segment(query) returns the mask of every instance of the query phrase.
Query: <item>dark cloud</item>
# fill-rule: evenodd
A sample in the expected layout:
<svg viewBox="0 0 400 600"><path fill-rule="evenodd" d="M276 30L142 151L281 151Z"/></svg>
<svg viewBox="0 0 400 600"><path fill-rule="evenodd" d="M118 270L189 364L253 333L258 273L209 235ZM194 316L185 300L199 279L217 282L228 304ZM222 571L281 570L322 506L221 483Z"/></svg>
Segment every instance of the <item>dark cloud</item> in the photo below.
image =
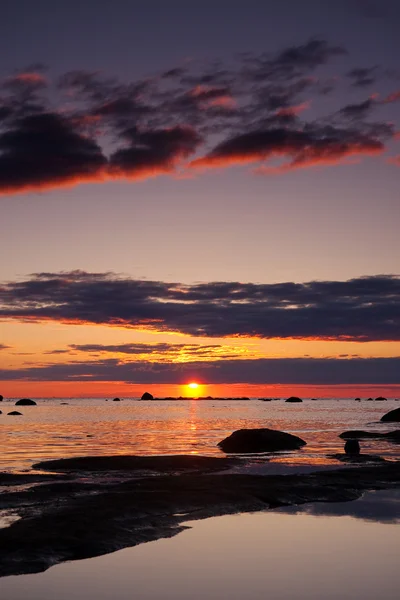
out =
<svg viewBox="0 0 400 600"><path fill-rule="evenodd" d="M313 39L301 45L289 47L272 54L243 55L231 64L212 61L201 63L193 62L147 78L125 83L97 72L73 71L60 77L55 88L37 64L15 73L0 82L0 193L13 193L119 179L134 179L175 173L176 169L188 169L188 163L204 167L224 167L233 163L267 161L276 156L289 160L281 169L270 169L267 163L263 172L282 172L288 169L341 163L347 156L375 154L383 151L387 139L394 135L394 128L383 121L372 123L368 120L379 106L395 100L395 95L382 102L370 100L338 107L332 114L310 121L317 98L335 89L339 78L330 76L326 79L320 72L322 67L347 51L320 39ZM363 87L371 77L379 78L374 66L348 70L348 77L358 87Z"/></svg>
<svg viewBox="0 0 400 600"><path fill-rule="evenodd" d="M363 88L374 84L377 80L377 67L371 67L369 68L355 68L351 70L347 73L347 77L350 79L351 83L354 87L358 87Z"/></svg>
<svg viewBox="0 0 400 600"><path fill-rule="evenodd" d="M143 133L138 131L134 128L124 132L125 137L129 142L129 146L114 153L110 161L110 171L112 176L129 178L148 177L156 174L167 173L174 170L180 161L194 153L201 140L200 136L191 128L177 126L169 129L155 130Z"/></svg>
<svg viewBox="0 0 400 600"><path fill-rule="evenodd" d="M353 155L372 155L381 153L385 149L383 142L361 128L305 126L303 130L286 128L280 128L255 131L230 138L219 144L207 155L192 161L191 166L195 168L212 168L246 163L263 162L271 158L279 157L288 160L281 167L273 169L267 167L258 171L267 173L281 170L318 165L337 163Z"/></svg>
<svg viewBox="0 0 400 600"><path fill-rule="evenodd" d="M59 185L96 180L100 178L106 162L98 145L75 130L70 121L58 114L44 112L40 114L33 114L16 119L9 129L0 133L0 189L4 192L20 191L26 189L45 189Z"/></svg>
<svg viewBox="0 0 400 600"><path fill-rule="evenodd" d="M400 276L372 276L344 281L313 281L306 283L257 284L230 282L215 282L193 285L121 278L109 273L90 273L76 271L65 273L41 273L23 281L0 284L0 318L6 319L42 321L49 320L77 323L89 323L144 328L161 331L174 331L196 336L220 337L239 336L255 336L265 338L294 338L365 341L380 340L400 340Z"/></svg>
<svg viewBox="0 0 400 600"><path fill-rule="evenodd" d="M363 120L370 115L376 103L373 98L369 98L362 102L354 104L347 105L340 110L340 114L345 117L349 119L358 121Z"/></svg>
<svg viewBox="0 0 400 600"><path fill-rule="evenodd" d="M158 363L137 361L133 362L122 362L114 359L34 366L18 369L0 369L0 380L59 381L119 381L129 383L156 384L170 384L185 383L190 379L211 384L243 383L264 384L331 385L353 385L357 384L394 385L400 384L400 357L392 358L343 359L289 358L238 360L221 360L216 362Z"/></svg>
<svg viewBox="0 0 400 600"><path fill-rule="evenodd" d="M12 347L4 344L2 344L0 342L0 351L3 350L11 348Z"/></svg>

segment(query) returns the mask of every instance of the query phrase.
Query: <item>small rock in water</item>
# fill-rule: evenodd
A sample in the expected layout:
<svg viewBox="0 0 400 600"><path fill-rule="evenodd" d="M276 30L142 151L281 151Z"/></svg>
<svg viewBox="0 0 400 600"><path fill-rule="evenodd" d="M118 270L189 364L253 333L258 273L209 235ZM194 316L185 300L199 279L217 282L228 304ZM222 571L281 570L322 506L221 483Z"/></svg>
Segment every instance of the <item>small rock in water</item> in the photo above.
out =
<svg viewBox="0 0 400 600"><path fill-rule="evenodd" d="M302 402L302 400L301 398L292 396L292 397L287 398L285 402L293 403L297 403Z"/></svg>
<svg viewBox="0 0 400 600"><path fill-rule="evenodd" d="M147 392L146 392L142 395L141 400L152 400L154 399L152 394L151 394Z"/></svg>
<svg viewBox="0 0 400 600"><path fill-rule="evenodd" d="M25 398L18 400L15 404L16 406L20 405L22 406L34 405L38 404L34 401L30 399Z"/></svg>
<svg viewBox="0 0 400 600"><path fill-rule="evenodd" d="M4 398L3 395L0 394L0 401L3 401Z"/></svg>
<svg viewBox="0 0 400 600"><path fill-rule="evenodd" d="M117 402L121 401L120 398L117 397L112 400L115 402Z"/></svg>
<svg viewBox="0 0 400 600"><path fill-rule="evenodd" d="M350 439L346 441L344 448L345 453L348 455L359 455L360 453L360 447L359 442L355 439Z"/></svg>
<svg viewBox="0 0 400 600"><path fill-rule="evenodd" d="M380 396L376 398L375 397L375 401L387 401L387 398Z"/></svg>
<svg viewBox="0 0 400 600"><path fill-rule="evenodd" d="M17 411L12 411L6 414L11 415L13 416L16 415L21 415L23 414Z"/></svg>

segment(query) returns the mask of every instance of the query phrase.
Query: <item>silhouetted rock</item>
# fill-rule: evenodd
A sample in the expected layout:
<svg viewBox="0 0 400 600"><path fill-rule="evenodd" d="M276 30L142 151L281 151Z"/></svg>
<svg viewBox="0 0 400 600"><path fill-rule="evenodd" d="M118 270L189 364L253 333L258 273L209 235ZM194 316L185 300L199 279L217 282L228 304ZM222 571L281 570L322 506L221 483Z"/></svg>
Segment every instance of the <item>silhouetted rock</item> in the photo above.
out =
<svg viewBox="0 0 400 600"><path fill-rule="evenodd" d="M375 401L387 401L387 398L380 396L376 398L375 397Z"/></svg>
<svg viewBox="0 0 400 600"><path fill-rule="evenodd" d="M3 401L4 398L3 395L0 394L0 402Z"/></svg>
<svg viewBox="0 0 400 600"><path fill-rule="evenodd" d="M114 456L91 456L43 461L35 464L34 468L46 470L65 471L112 471L116 470L121 471L133 471L137 470L154 471L158 471L162 473L166 473L186 471L197 471L206 472L221 471L237 464L237 459L231 458L210 457L191 455L151 456L118 455Z"/></svg>
<svg viewBox="0 0 400 600"><path fill-rule="evenodd" d="M294 450L306 445L305 441L298 437L287 433L276 430L259 428L261 429L242 429L235 432L217 444L224 452L231 453L246 453L269 452L284 450Z"/></svg>
<svg viewBox="0 0 400 600"><path fill-rule="evenodd" d="M386 439L389 441L396 442L400 443L400 430L396 430L388 432L371 432L360 430L350 430L343 433L338 436L343 439Z"/></svg>
<svg viewBox="0 0 400 600"><path fill-rule="evenodd" d="M311 398L312 401L316 401L319 399L315 398Z"/></svg>
<svg viewBox="0 0 400 600"><path fill-rule="evenodd" d="M360 454L360 446L358 441L354 439L350 439L346 441L344 448L345 454L350 455L356 455Z"/></svg>
<svg viewBox="0 0 400 600"><path fill-rule="evenodd" d="M354 399L356 400L354 401L356 401L360 402L361 400L362 399L358 397Z"/></svg>
<svg viewBox="0 0 400 600"><path fill-rule="evenodd" d="M381 417L380 421L383 422L400 422L400 408L398 408L391 411L390 411Z"/></svg>
<svg viewBox="0 0 400 600"><path fill-rule="evenodd" d="M154 399L152 394L151 394L147 392L146 392L142 395L141 400L152 400Z"/></svg>
<svg viewBox="0 0 400 600"><path fill-rule="evenodd" d="M371 397L367 398L366 402L367 401L373 401L373 399L374 398Z"/></svg>
<svg viewBox="0 0 400 600"><path fill-rule="evenodd" d="M112 400L115 402L120 402L121 401L120 398L117 397Z"/></svg>
<svg viewBox="0 0 400 600"><path fill-rule="evenodd" d="M0 409L0 414L2 414L2 411Z"/></svg>
<svg viewBox="0 0 400 600"><path fill-rule="evenodd" d="M302 400L301 398L292 396L286 399L285 402L294 403L298 403L302 402Z"/></svg>
<svg viewBox="0 0 400 600"><path fill-rule="evenodd" d="M30 399L29 399L26 398L18 400L15 404L17 406L24 406L34 405L38 404L34 401Z"/></svg>
<svg viewBox="0 0 400 600"><path fill-rule="evenodd" d="M23 414L17 411L12 411L6 414L13 416L21 415Z"/></svg>
<svg viewBox="0 0 400 600"><path fill-rule="evenodd" d="M271 398L260 398L259 400L266 402L268 402L272 401Z"/></svg>

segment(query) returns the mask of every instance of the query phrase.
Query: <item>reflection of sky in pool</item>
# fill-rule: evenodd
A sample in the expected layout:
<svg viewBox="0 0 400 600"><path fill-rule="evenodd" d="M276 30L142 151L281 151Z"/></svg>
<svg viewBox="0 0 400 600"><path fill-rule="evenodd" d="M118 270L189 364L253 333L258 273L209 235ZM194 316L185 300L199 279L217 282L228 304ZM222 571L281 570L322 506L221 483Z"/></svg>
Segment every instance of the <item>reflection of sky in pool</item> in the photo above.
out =
<svg viewBox="0 0 400 600"><path fill-rule="evenodd" d="M322 503L258 513L219 517L188 523L189 529L170 539L164 539L97 558L58 565L41 574L5 578L1 580L2 599L7 600L186 600L374 600L397 600L400 581L399 558L400 548L400 530L397 524L400 520L400 494L399 490L368 493L355 502Z"/></svg>

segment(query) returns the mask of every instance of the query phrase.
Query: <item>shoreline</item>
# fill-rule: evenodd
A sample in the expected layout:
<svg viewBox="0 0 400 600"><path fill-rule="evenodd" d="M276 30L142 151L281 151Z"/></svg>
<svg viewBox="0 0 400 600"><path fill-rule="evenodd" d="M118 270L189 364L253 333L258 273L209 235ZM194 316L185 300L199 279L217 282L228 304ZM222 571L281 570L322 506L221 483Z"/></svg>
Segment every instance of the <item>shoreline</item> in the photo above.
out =
<svg viewBox="0 0 400 600"><path fill-rule="evenodd" d="M58 473L7 475L8 483L0 476L0 485L23 486L3 492L0 496L0 509L18 519L0 531L0 565L0 576L42 572L57 563L102 555L142 543L176 535L185 528L183 522L216 516L317 502L335 502L356 500L366 491L400 488L400 462L386 462L376 465L351 465L302 473L279 475L260 475L231 473L227 470L238 464L237 458L220 458L181 455L177 457L150 457L150 463L141 457L129 457L130 465L121 466L121 457L101 457L101 468L96 468L96 457L86 457L84 466L77 464L77 459L44 462L39 465L43 471L58 469Z"/></svg>

